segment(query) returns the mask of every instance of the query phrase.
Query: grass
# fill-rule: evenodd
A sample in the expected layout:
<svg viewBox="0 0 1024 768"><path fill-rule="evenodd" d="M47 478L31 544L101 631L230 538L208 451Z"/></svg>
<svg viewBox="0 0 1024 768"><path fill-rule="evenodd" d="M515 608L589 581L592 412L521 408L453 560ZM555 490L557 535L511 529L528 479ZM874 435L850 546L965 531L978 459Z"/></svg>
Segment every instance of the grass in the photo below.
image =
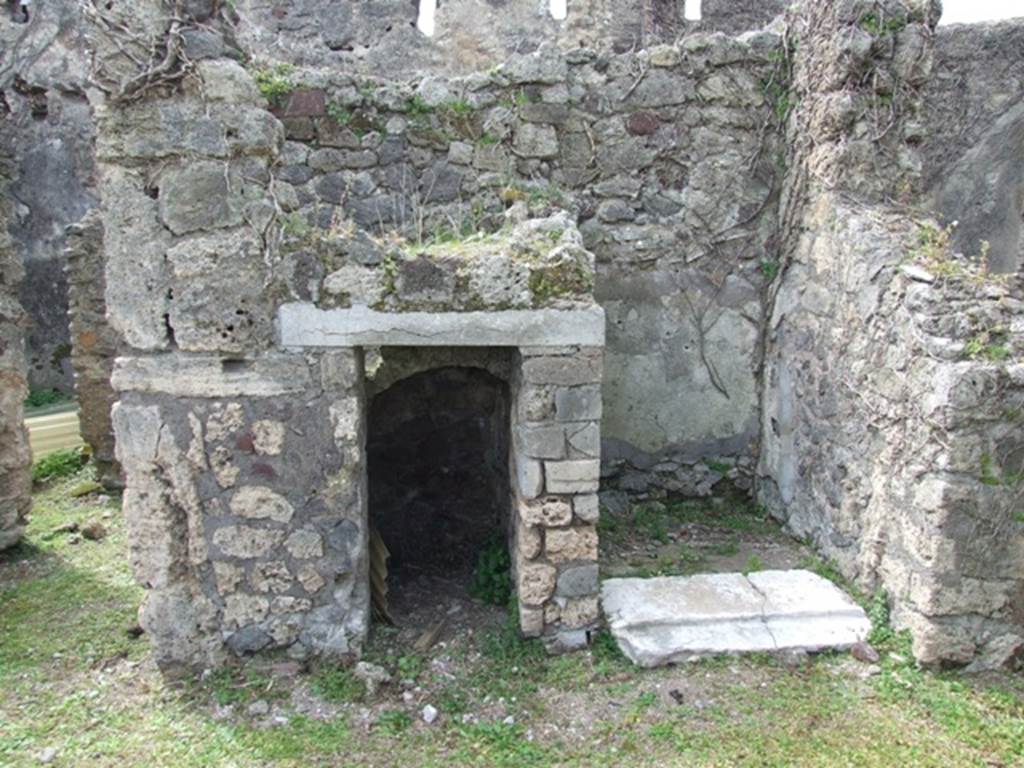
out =
<svg viewBox="0 0 1024 768"><path fill-rule="evenodd" d="M71 398L57 389L31 390L24 403L26 409L38 409L71 401Z"/></svg>
<svg viewBox="0 0 1024 768"><path fill-rule="evenodd" d="M412 702L405 702L398 686L385 687L373 702L362 701L362 688L345 667L324 665L308 673L284 675L254 664L212 673L199 680L170 682L156 671L146 637L134 639L130 632L142 594L129 573L124 526L117 502L69 497L74 487L93 478L90 466L38 488L27 540L0 558L0 765L28 768L48 746L57 750L55 765L207 768L282 766L505 766L509 768L617 766L985 766L1024 765L1024 680L1008 673L975 678L919 670L911 663L907 638L888 629L885 596L866 597L877 630L873 637L882 656L877 676L863 678L863 666L840 654L824 655L792 670L769 656L741 659L722 657L674 668L644 671L629 665L608 633L598 634L590 652L549 658L535 641L523 641L508 627L455 639L429 656L398 653L385 661L393 674L415 679ZM101 518L111 534L99 542L78 542L63 527ZM759 526L758 516L722 504L717 516L740 527ZM276 726L245 714L256 700L269 702ZM427 702L442 712L437 722L428 727L418 714ZM668 503L665 512L686 517L689 507Z"/></svg>
<svg viewBox="0 0 1024 768"><path fill-rule="evenodd" d="M86 451L81 448L60 449L45 456L34 463L32 469L33 482L39 484L75 475L84 465L88 458Z"/></svg>

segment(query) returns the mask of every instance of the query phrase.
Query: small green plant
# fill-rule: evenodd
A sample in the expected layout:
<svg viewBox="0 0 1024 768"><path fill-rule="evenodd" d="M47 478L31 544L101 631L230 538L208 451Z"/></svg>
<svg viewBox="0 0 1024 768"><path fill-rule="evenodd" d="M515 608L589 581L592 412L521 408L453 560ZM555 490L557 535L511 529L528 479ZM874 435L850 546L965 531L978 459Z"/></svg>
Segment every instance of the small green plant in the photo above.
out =
<svg viewBox="0 0 1024 768"><path fill-rule="evenodd" d="M991 486L1014 487L1024 481L1024 473L1010 474L1006 474L999 472L994 459L990 454L986 453L981 456L980 461L980 480L983 484Z"/></svg>
<svg viewBox="0 0 1024 768"><path fill-rule="evenodd" d="M511 562L507 546L500 538L496 538L486 545L480 553L470 587L470 594L486 603L494 605L507 605L511 595Z"/></svg>
<svg viewBox="0 0 1024 768"><path fill-rule="evenodd" d="M907 23L905 19L901 18L894 18L886 19L873 13L869 13L860 18L860 25L862 29L875 36L879 36L887 33L896 33L905 28Z"/></svg>
<svg viewBox="0 0 1024 768"><path fill-rule="evenodd" d="M325 107L327 115L335 121L338 125L347 127L351 125L355 117L354 113L345 107L335 102L329 102Z"/></svg>
<svg viewBox="0 0 1024 768"><path fill-rule="evenodd" d="M398 735L407 729L412 725L412 718L408 713L398 710L388 710L380 714L377 721L377 725L381 730L390 735Z"/></svg>
<svg viewBox="0 0 1024 768"><path fill-rule="evenodd" d="M38 408L69 401L68 396L56 389L50 389L40 390L32 389L25 401L25 407L30 408Z"/></svg>
<svg viewBox="0 0 1024 768"><path fill-rule="evenodd" d="M382 259L381 264L381 268L384 279L383 284L384 294L390 296L397 294L397 283L399 272L399 266L393 254L387 251Z"/></svg>
<svg viewBox="0 0 1024 768"><path fill-rule="evenodd" d="M290 236L301 238L306 237L310 232L311 228L305 217L299 211L294 211L281 218L281 229L282 233Z"/></svg>
<svg viewBox="0 0 1024 768"><path fill-rule="evenodd" d="M756 554L752 554L748 559L743 569L744 575L754 572L765 570L766 566L762 558Z"/></svg>
<svg viewBox="0 0 1024 768"><path fill-rule="evenodd" d="M633 521L636 529L642 532L648 537L663 543L668 542L666 513L665 505L657 501L640 503L633 507Z"/></svg>
<svg viewBox="0 0 1024 768"><path fill-rule="evenodd" d="M446 103L443 108L450 113L457 116L466 116L475 112L475 108L468 102L462 99Z"/></svg>
<svg viewBox="0 0 1024 768"><path fill-rule="evenodd" d="M75 448L71 449L62 449L49 454L34 463L32 469L33 483L43 483L59 478L73 476L84 466L88 458L86 450L82 448Z"/></svg>
<svg viewBox="0 0 1024 768"><path fill-rule="evenodd" d="M965 343L963 355L968 359L982 359L994 362L1001 362L1011 358L1012 352L1007 343L1008 337L1006 333L1000 329L985 329Z"/></svg>
<svg viewBox="0 0 1024 768"><path fill-rule="evenodd" d="M418 95L413 95L406 103L406 110L409 115L414 118L420 117L424 117L430 114L435 110Z"/></svg>
<svg viewBox="0 0 1024 768"><path fill-rule="evenodd" d="M485 131L478 140L478 144L481 146L494 146L500 143L500 139L492 134Z"/></svg>
<svg viewBox="0 0 1024 768"><path fill-rule="evenodd" d="M732 465L723 461L708 458L703 460L703 464L711 471L721 474L727 474L732 469Z"/></svg>
<svg viewBox="0 0 1024 768"><path fill-rule="evenodd" d="M651 708L657 703L657 694L651 690L638 695L633 704L633 708L634 712L639 713Z"/></svg>
<svg viewBox="0 0 1024 768"><path fill-rule="evenodd" d="M771 60L774 66L771 73L761 82L761 88L765 101L771 108L778 125L784 125L795 105L790 92L791 70L791 63L788 53L784 51L778 51L772 55Z"/></svg>
<svg viewBox="0 0 1024 768"><path fill-rule="evenodd" d="M990 249L990 242L980 241L978 254L970 257L953 253L952 240L956 226L955 222L943 228L932 222L923 222L918 225L917 243L908 255L910 260L919 263L937 277L947 279L959 279L971 282L980 286L992 282L1001 282L1005 280L1005 276L990 274L988 260Z"/></svg>
<svg viewBox="0 0 1024 768"><path fill-rule="evenodd" d="M291 64L281 63L270 67L253 70L253 78L259 91L272 106L282 106L285 98L297 87L291 77L294 70Z"/></svg>
<svg viewBox="0 0 1024 768"><path fill-rule="evenodd" d="M888 597L884 590L879 589L871 597L866 610L868 617L871 622L871 630L867 640L873 645L881 645L893 639L895 635L890 623L890 611Z"/></svg>
<svg viewBox="0 0 1024 768"><path fill-rule="evenodd" d="M348 668L337 666L325 666L316 672L311 681L311 687L314 693L329 702L342 703L360 701L364 692L364 686L353 674Z"/></svg>
<svg viewBox="0 0 1024 768"><path fill-rule="evenodd" d="M607 676L614 668L621 667L629 662L608 630L602 630L593 637L591 651L595 662L596 672L603 676Z"/></svg>
<svg viewBox="0 0 1024 768"><path fill-rule="evenodd" d="M777 258L762 258L759 263L760 270L767 280L771 281L778 275L781 265Z"/></svg>
<svg viewBox="0 0 1024 768"><path fill-rule="evenodd" d="M425 661L423 657L419 655L413 654L399 657L397 664L398 673L400 678L404 680L416 680L424 670L425 666Z"/></svg>
<svg viewBox="0 0 1024 768"><path fill-rule="evenodd" d="M247 699L246 687L238 669L230 667L223 667L213 671L206 680L206 684L209 688L213 698L219 705L224 706L240 703Z"/></svg>

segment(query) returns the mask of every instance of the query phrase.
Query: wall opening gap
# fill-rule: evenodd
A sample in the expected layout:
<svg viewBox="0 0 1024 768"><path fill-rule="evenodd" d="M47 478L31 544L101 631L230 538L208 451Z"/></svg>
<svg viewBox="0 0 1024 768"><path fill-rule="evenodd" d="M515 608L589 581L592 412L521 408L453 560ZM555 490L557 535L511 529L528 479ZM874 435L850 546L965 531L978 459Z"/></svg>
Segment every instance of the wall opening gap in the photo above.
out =
<svg viewBox="0 0 1024 768"><path fill-rule="evenodd" d="M403 627L426 627L448 619L448 611L465 613L484 607L470 597L473 575L482 552L508 546L509 511L511 496L509 477L510 393L508 383L481 368L443 367L420 372L397 381L373 397L368 407L367 446L371 536L389 552L386 571L388 617Z"/></svg>

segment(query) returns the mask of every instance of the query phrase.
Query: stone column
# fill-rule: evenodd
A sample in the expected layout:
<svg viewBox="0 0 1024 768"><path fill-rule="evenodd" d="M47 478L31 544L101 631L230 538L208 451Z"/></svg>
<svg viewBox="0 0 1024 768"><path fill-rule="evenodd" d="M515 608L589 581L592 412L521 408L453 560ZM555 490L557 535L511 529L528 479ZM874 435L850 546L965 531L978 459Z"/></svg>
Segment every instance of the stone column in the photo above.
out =
<svg viewBox="0 0 1024 768"><path fill-rule="evenodd" d="M586 647L600 617L597 528L600 469L600 421L602 413L601 386L603 352L602 348L522 348L512 414L514 441L512 455L514 479L513 534L514 569L521 630L525 636L540 636L551 653Z"/></svg>
<svg viewBox="0 0 1024 768"><path fill-rule="evenodd" d="M114 438L110 411L116 399L110 380L114 361L121 343L119 336L106 320L105 281L103 251L104 229L99 211L93 211L67 230L66 268L69 290L69 315L76 394L80 410L81 436L93 450L93 460L104 486L117 488L122 485L121 470L114 456Z"/></svg>

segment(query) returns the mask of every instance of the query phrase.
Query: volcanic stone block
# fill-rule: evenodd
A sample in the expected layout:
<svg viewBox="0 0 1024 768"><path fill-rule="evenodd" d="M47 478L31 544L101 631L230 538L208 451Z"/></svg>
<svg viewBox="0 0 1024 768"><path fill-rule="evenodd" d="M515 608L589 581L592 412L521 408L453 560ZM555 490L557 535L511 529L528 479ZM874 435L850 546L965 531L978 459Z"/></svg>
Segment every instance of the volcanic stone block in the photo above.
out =
<svg viewBox="0 0 1024 768"><path fill-rule="evenodd" d="M556 494L595 493L599 487L600 464L598 460L585 460L545 461L546 488L548 492Z"/></svg>

